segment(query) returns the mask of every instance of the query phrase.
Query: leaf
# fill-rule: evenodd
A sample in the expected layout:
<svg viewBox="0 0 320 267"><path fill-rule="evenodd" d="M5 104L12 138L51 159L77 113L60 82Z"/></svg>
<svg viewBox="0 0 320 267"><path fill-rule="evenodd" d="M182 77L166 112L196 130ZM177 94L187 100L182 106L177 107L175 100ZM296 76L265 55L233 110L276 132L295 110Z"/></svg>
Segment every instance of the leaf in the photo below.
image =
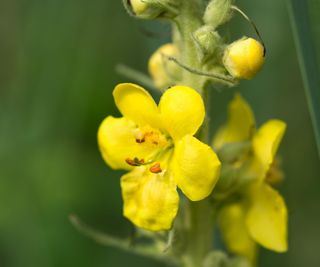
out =
<svg viewBox="0 0 320 267"><path fill-rule="evenodd" d="M114 247L130 253L146 257L151 258L155 260L165 262L172 266L177 266L177 260L173 258L161 251L158 251L156 247L151 245L132 245L130 239L123 239L117 238L101 232L90 227L84 223L76 216L76 215L72 214L68 217L71 223L79 232L92 239L96 242L102 245Z"/></svg>
<svg viewBox="0 0 320 267"><path fill-rule="evenodd" d="M317 56L315 48L319 46L320 42L319 33L317 28L320 22L320 2L315 0L287 0L288 8L295 39L299 61L304 84L306 96L313 125L318 149L319 157L320 155L320 82L319 63L320 59L319 55Z"/></svg>

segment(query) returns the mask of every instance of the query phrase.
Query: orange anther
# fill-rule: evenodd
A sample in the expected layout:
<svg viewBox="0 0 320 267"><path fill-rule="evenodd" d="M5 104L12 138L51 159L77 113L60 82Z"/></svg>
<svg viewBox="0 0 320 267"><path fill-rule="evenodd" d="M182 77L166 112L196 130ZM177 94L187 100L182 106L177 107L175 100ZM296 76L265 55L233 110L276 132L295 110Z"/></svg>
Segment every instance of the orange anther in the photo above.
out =
<svg viewBox="0 0 320 267"><path fill-rule="evenodd" d="M139 161L139 159L135 157L134 159L127 158L125 161L127 161L125 162L131 166L140 166L144 164L145 162L145 160L144 159L140 159Z"/></svg>
<svg viewBox="0 0 320 267"><path fill-rule="evenodd" d="M129 158L128 158L124 160L127 161L125 162L131 166L138 166L135 162L135 161Z"/></svg>
<svg viewBox="0 0 320 267"><path fill-rule="evenodd" d="M162 170L160 166L160 163L156 162L158 163L155 163L155 164L151 166L149 170L150 170L150 172L154 173L158 173L162 172Z"/></svg>
<svg viewBox="0 0 320 267"><path fill-rule="evenodd" d="M140 143L144 143L145 141L145 139L143 138L139 139L141 138L136 138L136 142L140 144Z"/></svg>

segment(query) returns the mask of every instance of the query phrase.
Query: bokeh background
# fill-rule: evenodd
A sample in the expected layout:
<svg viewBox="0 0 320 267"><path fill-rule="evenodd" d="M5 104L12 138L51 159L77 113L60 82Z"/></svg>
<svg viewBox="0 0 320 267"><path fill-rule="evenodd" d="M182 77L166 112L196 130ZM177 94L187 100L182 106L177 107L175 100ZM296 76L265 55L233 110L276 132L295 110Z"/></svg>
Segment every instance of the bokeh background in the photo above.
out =
<svg viewBox="0 0 320 267"><path fill-rule="evenodd" d="M118 115L111 96L112 89L117 83L129 81L115 72L115 64L124 63L145 72L148 58L154 49L168 40L168 36L161 38L148 38L141 29L148 28L165 36L169 29L166 25L137 21L127 15L120 1L94 0L0 0L0 267L53 267L76 266L81 267L164 266L159 263L136 256L126 254L116 249L98 245L75 230L68 221L68 214L75 213L92 226L121 237L129 236L131 227L121 214L121 201L119 185L120 172L111 171L103 162L98 151L96 141L96 131L102 119L109 114ZM320 266L320 167L299 68L289 19L284 1L274 0L263 1L239 0L238 4L253 18L263 35L268 51L267 60L263 71L252 81L245 81L235 90L214 91L212 99L212 131L225 119L226 104L235 91L241 91L254 108L259 124L270 118L280 118L288 122L288 130L281 148L281 152L286 178L281 190L288 203L290 216L290 248L288 253L281 255L262 250L261 266L285 267ZM225 32L232 39L254 34L250 26L240 17L236 16Z"/></svg>

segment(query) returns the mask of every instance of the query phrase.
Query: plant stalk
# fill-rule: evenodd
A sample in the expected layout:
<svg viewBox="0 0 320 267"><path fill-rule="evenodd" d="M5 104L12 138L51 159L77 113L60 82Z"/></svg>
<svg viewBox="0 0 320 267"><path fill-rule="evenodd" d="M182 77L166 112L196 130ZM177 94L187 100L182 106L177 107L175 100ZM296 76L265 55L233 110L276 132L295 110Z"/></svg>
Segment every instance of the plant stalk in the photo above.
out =
<svg viewBox="0 0 320 267"><path fill-rule="evenodd" d="M182 261L185 267L202 267L204 259L207 253L212 250L213 240L214 218L214 212L211 204L208 198L201 201L195 202L186 199L184 208L187 210L186 222L187 228L186 248L182 257ZM181 60L186 66L191 66L195 69L202 70L200 58L198 57L196 45L194 42L192 34L200 27L202 23L201 14L203 1L195 0L189 0L183 2L180 14L176 21L176 28L179 33L179 38L177 38L177 32L174 32L174 36L173 40L181 52ZM202 96L205 104L207 104L208 93L204 87L206 78L202 77L184 69L182 83L193 88L199 92ZM208 143L208 117L206 116L203 125L196 136L205 143Z"/></svg>

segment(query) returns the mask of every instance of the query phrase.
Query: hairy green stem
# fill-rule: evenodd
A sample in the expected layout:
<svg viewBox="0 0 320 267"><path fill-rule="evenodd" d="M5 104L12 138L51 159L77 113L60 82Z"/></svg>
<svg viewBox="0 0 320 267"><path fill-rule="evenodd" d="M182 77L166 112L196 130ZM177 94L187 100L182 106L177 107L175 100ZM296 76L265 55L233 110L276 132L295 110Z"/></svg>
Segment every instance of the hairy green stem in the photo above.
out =
<svg viewBox="0 0 320 267"><path fill-rule="evenodd" d="M214 217L212 206L208 198L197 202L193 202L187 199L184 208L186 208L188 216L186 216L187 234L187 240L186 249L182 257L184 267L199 267L203 266L203 261L207 253L212 250ZM176 19L177 26L177 30L180 34L179 39L174 31L174 41L181 52L181 60L184 65L191 66L195 69L202 70L201 62L197 54L197 49L193 39L193 33L202 25L201 15L200 11L202 10L202 1L196 0L183 1L180 16ZM204 87L206 79L189 71L184 69L182 83L195 89L201 94L205 103L207 102L208 93ZM206 143L208 142L208 117L206 116L204 123L198 134L198 138L202 141Z"/></svg>

